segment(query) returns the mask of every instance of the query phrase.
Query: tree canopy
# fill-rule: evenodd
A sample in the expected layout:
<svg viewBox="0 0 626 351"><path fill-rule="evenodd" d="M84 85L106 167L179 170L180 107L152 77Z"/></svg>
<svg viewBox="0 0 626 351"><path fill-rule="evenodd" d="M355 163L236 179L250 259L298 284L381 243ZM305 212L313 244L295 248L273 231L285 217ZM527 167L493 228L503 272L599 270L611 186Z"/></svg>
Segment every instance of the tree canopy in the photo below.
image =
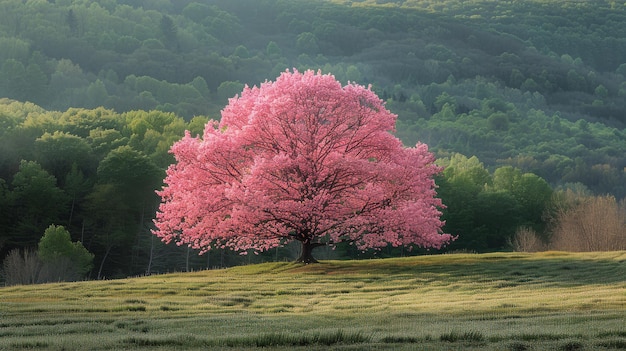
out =
<svg viewBox="0 0 626 351"><path fill-rule="evenodd" d="M202 139L192 137L188 134L171 148L177 162L168 169L165 188L159 193L163 199L156 221L156 234L168 242L173 241L204 250L214 247L227 247L237 250L266 250L292 240L302 242L302 253L298 261L307 263L316 262L310 253L315 246L350 241L360 249L407 245L440 248L452 239L450 234L442 234L439 208L443 206L436 194L433 176L440 171L426 145L420 143L414 148L404 148L399 140L390 133L394 128L396 116L387 110L380 99L370 90L355 84L343 86L332 76L308 71L301 73L295 71L282 73L275 82L266 82L259 87L245 88L240 97L233 98L223 111L221 120L208 122Z"/></svg>
<svg viewBox="0 0 626 351"><path fill-rule="evenodd" d="M535 0L526 1L456 0L426 1L401 0L229 1L116 1L31 1L9 0L0 3L0 96L35 103L48 110L104 107L121 113L136 110L172 112L188 121L195 116L216 116L229 99L246 84L255 86L289 68L323 70L344 83L372 84L372 88L387 104L387 108L398 115L397 136L409 147L421 139L440 158L456 152L479 157L490 168L507 165L538 174L554 186L580 182L597 194L611 193L619 198L626 196L625 150L626 106L626 31L626 8L611 0L566 2Z"/></svg>

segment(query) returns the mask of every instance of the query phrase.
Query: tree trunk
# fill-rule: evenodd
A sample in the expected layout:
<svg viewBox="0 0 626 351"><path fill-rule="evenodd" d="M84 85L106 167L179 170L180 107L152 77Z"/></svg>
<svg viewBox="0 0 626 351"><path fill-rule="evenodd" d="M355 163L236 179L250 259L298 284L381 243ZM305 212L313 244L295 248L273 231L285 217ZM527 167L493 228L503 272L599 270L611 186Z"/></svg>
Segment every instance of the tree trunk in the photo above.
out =
<svg viewBox="0 0 626 351"><path fill-rule="evenodd" d="M325 244L323 243L311 243L311 242L307 240L308 241L302 241L301 252L300 257L295 261L298 263L310 264L313 263L320 263L312 256L312 252L314 248L321 246L325 246Z"/></svg>
<svg viewBox="0 0 626 351"><path fill-rule="evenodd" d="M113 246L114 245L109 245L106 250L105 254L101 262L98 273L97 278L98 280L102 279L102 273L103 267L108 256Z"/></svg>
<svg viewBox="0 0 626 351"><path fill-rule="evenodd" d="M154 250L155 252L154 235L151 235L150 240L150 245L149 258L147 267L146 271L146 275L151 275L151 271L154 258L155 255Z"/></svg>

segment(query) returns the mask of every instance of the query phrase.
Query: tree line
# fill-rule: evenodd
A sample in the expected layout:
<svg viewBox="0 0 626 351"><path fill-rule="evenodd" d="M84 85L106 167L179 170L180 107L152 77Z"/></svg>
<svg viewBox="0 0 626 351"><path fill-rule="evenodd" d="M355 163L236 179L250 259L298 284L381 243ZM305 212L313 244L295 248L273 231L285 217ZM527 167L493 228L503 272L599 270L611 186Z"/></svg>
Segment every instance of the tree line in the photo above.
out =
<svg viewBox="0 0 626 351"><path fill-rule="evenodd" d="M626 102L626 33L621 25L626 19L626 9L610 1L565 3L536 1L515 2L471 1L277 1L214 1L209 4L196 1L27 1L11 0L0 3L0 96L34 103L48 110L64 111L70 108L105 108L121 112L136 110L172 112L188 121L195 116L216 116L227 101L246 85L256 85L294 67L302 71L309 68L334 74L338 80L369 84L400 117L397 134L410 145L420 139L441 155L457 152L477 156L490 168L509 165L540 175L553 185L581 183L597 194L610 193L619 198L626 196L625 150Z"/></svg>
<svg viewBox="0 0 626 351"><path fill-rule="evenodd" d="M188 122L172 113L153 110L119 113L106 109L69 109L64 112L48 111L36 105L3 99L0 103L0 211L0 256L4 261L12 250L22 250L22 260L27 249L36 249L49 226L60 226L69 233L64 247L81 244L93 257L88 276L92 278L108 278L159 272L214 268L253 262L295 259L299 253L297 247L289 246L270 250L260 255L243 256L218 248L198 257L198 251L184 246L166 245L151 233L159 199L154 191L162 187L166 168L174 161L168 149L188 130L193 135L201 135L208 118L196 117ZM443 210L444 232L459 237L442 251L459 251L482 252L512 249L518 228L530 228L542 242L549 242L554 222L545 215L567 207L555 194L570 192L587 196L593 196L582 184L557 191L541 176L507 165L490 170L476 157L457 153L439 157L437 163L445 169L436 179L438 195L446 206ZM321 259L395 256L409 254L408 247L388 247L381 250L359 250L353 245L339 244L335 250L320 251L317 255ZM413 250L413 254L427 251Z"/></svg>
<svg viewBox="0 0 626 351"><path fill-rule="evenodd" d="M4 100L0 103L2 127L0 131L0 206L2 215L0 228L3 258L10 249L36 247L46 228L52 224L64 226L71 234L73 241L79 241L90 252L96 255L93 277L126 275L167 268L159 267L156 257L163 254L158 251L164 248L150 235L151 221L156 210L157 198L154 192L161 185L165 169L172 161L168 149L187 129L197 134L203 130L206 118L198 117L186 122L175 114L159 111L133 111L120 114L103 108L93 109L70 109L64 112L49 112L33 104Z"/></svg>

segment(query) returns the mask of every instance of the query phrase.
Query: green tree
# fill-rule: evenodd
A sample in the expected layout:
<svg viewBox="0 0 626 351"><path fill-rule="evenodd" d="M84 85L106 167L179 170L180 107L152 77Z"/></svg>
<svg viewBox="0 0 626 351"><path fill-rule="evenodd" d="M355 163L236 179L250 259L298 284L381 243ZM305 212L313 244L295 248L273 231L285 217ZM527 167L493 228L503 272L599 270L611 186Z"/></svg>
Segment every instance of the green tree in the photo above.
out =
<svg viewBox="0 0 626 351"><path fill-rule="evenodd" d="M507 131L509 128L509 119L507 115L505 113L501 112L497 112L492 114L488 117L488 124L490 128L491 129L495 131Z"/></svg>
<svg viewBox="0 0 626 351"><path fill-rule="evenodd" d="M153 193L161 183L163 176L163 170L159 169L148 157L133 149L129 146L123 146L111 151L100 163L97 170L98 182L101 184L111 184L115 186L126 199L129 204L136 204L146 200L155 198Z"/></svg>
<svg viewBox="0 0 626 351"><path fill-rule="evenodd" d="M520 170L515 168L511 166L504 166L498 168L494 171L493 178L493 187L497 190L512 192L516 185L522 174Z"/></svg>
<svg viewBox="0 0 626 351"><path fill-rule="evenodd" d="M137 227L134 217L130 214L132 209L126 202L123 194L112 184L96 184L93 189L86 197L86 223L90 236L85 239L91 251L95 253L99 261L96 278L100 279L105 276L124 276L131 273L131 263L133 240Z"/></svg>
<svg viewBox="0 0 626 351"><path fill-rule="evenodd" d="M68 26L69 30L71 36L75 36L75 37L79 36L79 31L78 20L76 15L72 9L69 9L67 14L66 17L66 22Z"/></svg>
<svg viewBox="0 0 626 351"><path fill-rule="evenodd" d="M309 32L305 32L297 36L296 42L296 47L299 52L310 55L316 55L319 51L318 40L314 33Z"/></svg>
<svg viewBox="0 0 626 351"><path fill-rule="evenodd" d="M126 35L117 38L117 40L114 45L115 45L115 51L124 54L130 54L141 46L141 41L134 37Z"/></svg>
<svg viewBox="0 0 626 351"><path fill-rule="evenodd" d="M244 85L238 81L226 81L221 83L217 89L217 95L220 100L225 103L231 98L235 96L243 90Z"/></svg>
<svg viewBox="0 0 626 351"><path fill-rule="evenodd" d="M112 150L129 143L129 138L121 134L120 130L112 129L104 129L99 127L89 131L89 135L87 139L92 149L95 159L101 160Z"/></svg>
<svg viewBox="0 0 626 351"><path fill-rule="evenodd" d="M25 62L28 58L30 53L30 45L27 41L14 37L0 37L0 62L3 62L9 59L14 59L21 62Z"/></svg>
<svg viewBox="0 0 626 351"><path fill-rule="evenodd" d="M600 99L606 99L609 95L608 89L603 85L601 84L597 86L594 91L594 95Z"/></svg>
<svg viewBox="0 0 626 351"><path fill-rule="evenodd" d="M39 65L32 63L25 67L24 79L26 86L24 92L26 99L24 100L32 101L36 103L40 103L45 102L45 93L48 86L48 78Z"/></svg>
<svg viewBox="0 0 626 351"><path fill-rule="evenodd" d="M203 132L206 125L208 121L208 117L200 116L194 116L188 124L187 128L190 132L192 136L196 136L203 135Z"/></svg>
<svg viewBox="0 0 626 351"><path fill-rule="evenodd" d="M5 249L4 251L5 244L9 239L7 235L9 231L10 218L8 215L10 212L10 205L8 195L8 188L5 180L0 177L0 211L3 215L0 218L0 257L4 257Z"/></svg>
<svg viewBox="0 0 626 351"><path fill-rule="evenodd" d="M93 261L94 255L90 253L80 242L72 242L70 234L63 226L50 225L45 231L43 236L40 240L38 246L38 254L43 262L51 266L55 266L54 270L58 277L54 277L55 280L70 280L79 279L85 276L93 267Z"/></svg>
<svg viewBox="0 0 626 351"><path fill-rule="evenodd" d="M470 249L482 252L497 250L505 248L520 224L520 218L522 215L519 202L511 193L504 191L493 191L487 190L479 193L473 205L474 225L472 236L474 240L470 245Z"/></svg>
<svg viewBox="0 0 626 351"><path fill-rule="evenodd" d="M161 17L159 27L162 35L164 39L165 46L172 48L176 48L178 43L177 36L177 28L173 20L170 16L163 14Z"/></svg>
<svg viewBox="0 0 626 351"><path fill-rule="evenodd" d="M80 106L85 96L85 89L89 86L89 82L83 72L80 66L67 59L60 59L57 64L55 70L51 75L49 88L52 90L48 91L53 101L52 108L65 108L68 106Z"/></svg>
<svg viewBox="0 0 626 351"><path fill-rule="evenodd" d="M97 275L101 277L108 258L127 260L119 266L126 274L130 274L139 264L138 251L144 249L137 246L142 236L150 235L148 229L158 201L155 191L162 183L164 172L159 168L146 156L128 146L122 146L110 152L101 162L97 172L98 182L93 192L89 196L90 219L98 231L96 240L102 248L102 261ZM112 253L113 247L117 249Z"/></svg>
<svg viewBox="0 0 626 351"><path fill-rule="evenodd" d="M549 209L553 193L552 189L546 181L537 175L530 173L523 173L518 169L508 166L504 166L495 170L493 178L493 188L502 191L506 191L513 195L520 207L520 225L530 226L537 230L543 229L544 225L543 214Z"/></svg>
<svg viewBox="0 0 626 351"><path fill-rule="evenodd" d="M34 148L37 161L58 180L62 187L65 180L65 176L69 173L73 165L77 165L80 170L89 172L94 170L91 148L85 139L65 132L56 131L52 134L46 132L39 138L35 140Z"/></svg>
<svg viewBox="0 0 626 351"><path fill-rule="evenodd" d="M105 84L99 78L94 82L90 83L87 88L86 93L87 101L85 101L84 106L88 108L95 108L103 105L106 101L109 95L106 88Z"/></svg>
<svg viewBox="0 0 626 351"><path fill-rule="evenodd" d="M446 221L445 231L454 235L459 235L458 239L450 245L450 249L466 249L483 252L504 249L519 227L531 227L541 233L545 228L543 216L551 204L552 190L546 181L533 173L523 173L514 167L506 166L496 169L492 176L475 156L468 158L459 154L454 154L450 158L439 161L446 167L441 178L437 182L440 187L438 193L447 207L443 212L443 217Z"/></svg>
<svg viewBox="0 0 626 351"><path fill-rule="evenodd" d="M567 74L567 78L566 76L567 81L568 89L576 91L585 91L587 87L587 83L584 77L575 70L574 69L570 69Z"/></svg>
<svg viewBox="0 0 626 351"><path fill-rule="evenodd" d="M209 97L210 93L207 82L206 81L203 77L199 76L197 76L192 80L190 84L205 98Z"/></svg>
<svg viewBox="0 0 626 351"><path fill-rule="evenodd" d="M542 225L544 212L548 209L551 204L551 200L553 193L553 191L549 184L542 178L532 173L524 173L519 180L517 185L512 193L520 203L522 214L526 221L529 221L529 224L538 225Z"/></svg>
<svg viewBox="0 0 626 351"><path fill-rule="evenodd" d="M491 182L491 177L488 171L476 156L467 157L461 154L457 153L450 157L450 159L441 161L445 167L444 172L445 177L450 181L458 181L462 183L472 184L470 191L475 194L481 191L487 185Z"/></svg>
<svg viewBox="0 0 626 351"><path fill-rule="evenodd" d="M22 63L14 59L10 59L5 61L4 62L0 70L0 93L4 96L15 99L24 101L28 99L27 93L28 89L28 83L26 79L26 68Z"/></svg>
<svg viewBox="0 0 626 351"><path fill-rule="evenodd" d="M123 130L125 123L123 116L111 110L100 107L93 109L71 108L64 112L58 119L60 126L58 128L67 133L84 138L88 138L94 130L115 130L119 131Z"/></svg>
<svg viewBox="0 0 626 351"><path fill-rule="evenodd" d="M195 22L200 23L208 17L213 14L211 9L208 5L201 3L196 2L192 2L183 8L182 13L184 16L190 19Z"/></svg>
<svg viewBox="0 0 626 351"><path fill-rule="evenodd" d="M345 75L347 80L351 82L357 82L361 81L362 77L361 73L357 67L353 65L351 65L347 67Z"/></svg>
<svg viewBox="0 0 626 351"><path fill-rule="evenodd" d="M243 45L238 45L235 49L232 55L242 59L246 59L251 57L249 50Z"/></svg>
<svg viewBox="0 0 626 351"><path fill-rule="evenodd" d="M437 109L439 111L443 110L443 108L447 105L451 107L453 111L455 111L457 107L457 103L456 98L452 96L446 92L443 92L442 94L438 96L434 102L434 105Z"/></svg>
<svg viewBox="0 0 626 351"><path fill-rule="evenodd" d="M450 249L458 249L481 250L485 249L485 228L476 225L476 219L475 212L478 198L485 188L491 181L489 173L477 157L473 156L469 158L460 154L454 154L449 159L439 160L445 167L442 175L437 180L438 188L438 194L446 207L442 212L442 219L446 222L444 231L453 235L458 235L458 239L450 244Z"/></svg>
<svg viewBox="0 0 626 351"><path fill-rule="evenodd" d="M276 42L272 41L270 41L266 47L266 54L269 58L273 59L277 59L281 57L282 55L282 51Z"/></svg>
<svg viewBox="0 0 626 351"><path fill-rule="evenodd" d="M93 180L86 177L74 162L69 173L65 176L64 191L71 199L71 203L69 211L68 226L72 226L77 210L83 200L84 196L88 193L93 186Z"/></svg>
<svg viewBox="0 0 626 351"><path fill-rule="evenodd" d="M19 170L14 176L12 183L12 191L8 194L12 208L12 214L17 217L15 226L10 233L10 242L21 247L34 247L38 241L43 230L52 223L60 222L61 215L66 212L67 196L56 184L56 178L43 169L39 163L32 161L24 161L20 162Z"/></svg>

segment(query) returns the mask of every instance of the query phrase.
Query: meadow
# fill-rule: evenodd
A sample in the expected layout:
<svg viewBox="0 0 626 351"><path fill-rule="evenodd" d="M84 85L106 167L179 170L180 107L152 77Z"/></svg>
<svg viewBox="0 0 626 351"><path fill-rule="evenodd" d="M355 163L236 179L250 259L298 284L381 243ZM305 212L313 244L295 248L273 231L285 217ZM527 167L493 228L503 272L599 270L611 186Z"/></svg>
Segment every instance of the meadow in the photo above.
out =
<svg viewBox="0 0 626 351"><path fill-rule="evenodd" d="M458 254L352 261L324 261L319 264L270 263L199 272L167 274L116 280L0 287L0 350L244 350L261 348L279 350L611 350L626 349L626 251L598 253L549 252L529 254L523 253Z"/></svg>

